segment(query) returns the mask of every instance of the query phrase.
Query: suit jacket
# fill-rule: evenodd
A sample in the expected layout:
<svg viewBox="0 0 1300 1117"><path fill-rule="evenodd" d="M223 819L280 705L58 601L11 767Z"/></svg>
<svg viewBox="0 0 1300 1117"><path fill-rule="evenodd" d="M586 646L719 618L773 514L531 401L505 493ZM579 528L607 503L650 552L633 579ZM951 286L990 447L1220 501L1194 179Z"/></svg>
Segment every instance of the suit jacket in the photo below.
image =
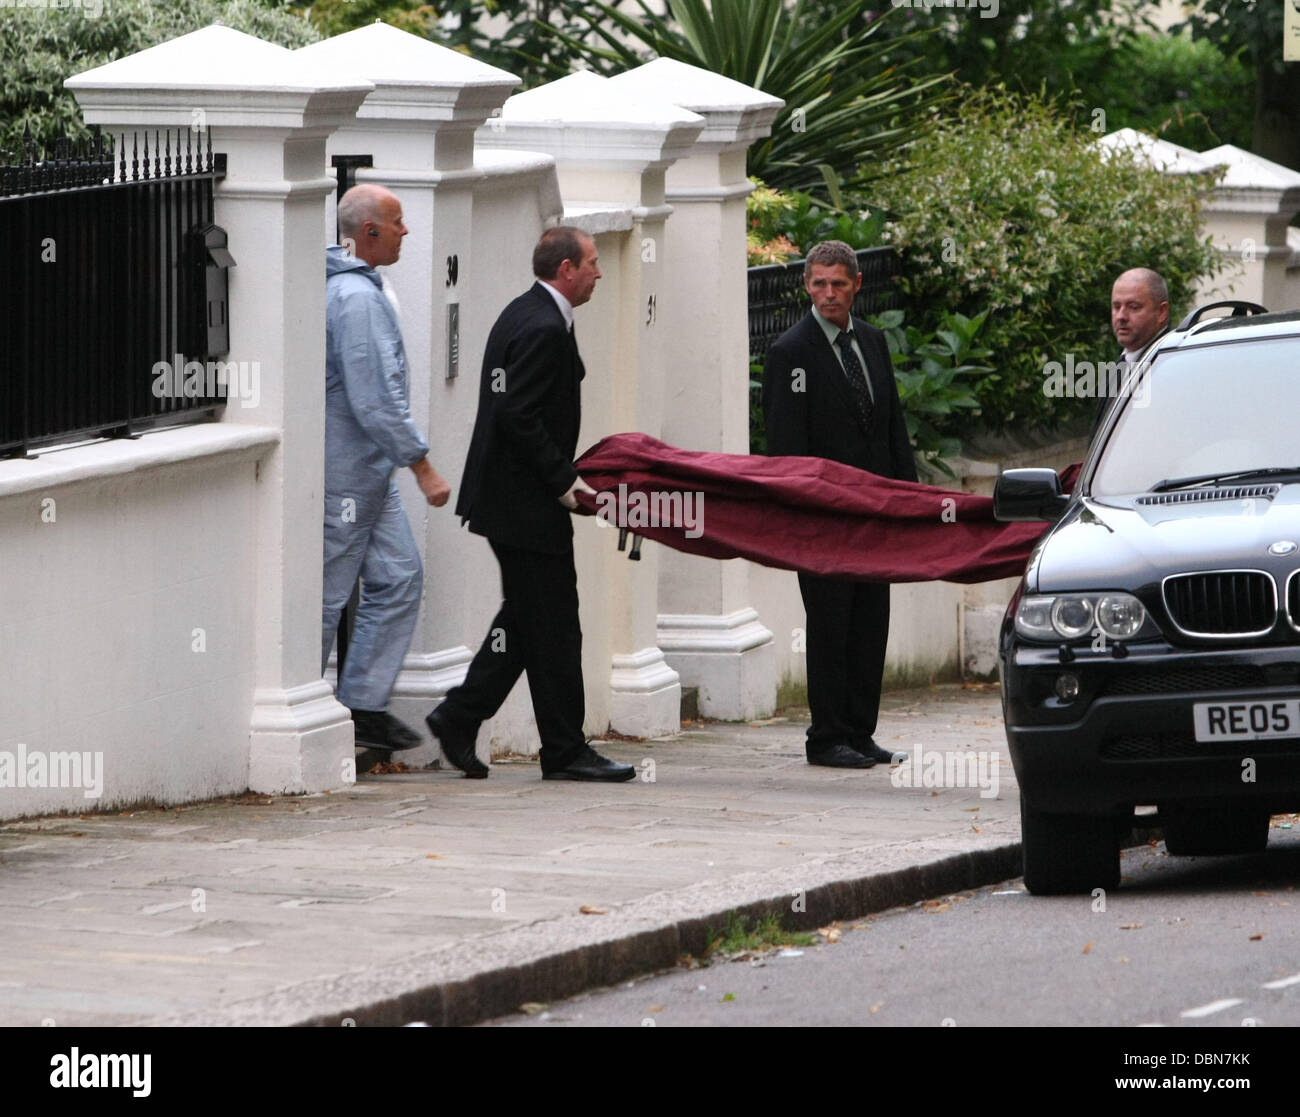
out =
<svg viewBox="0 0 1300 1117"><path fill-rule="evenodd" d="M776 456L812 456L830 459L889 478L916 482L917 472L884 334L860 319L851 317L851 326L863 354L874 400L873 416L867 428L861 423L843 368L812 311L778 338L769 350L762 377L768 454ZM796 372L804 370L800 383Z"/></svg>
<svg viewBox="0 0 1300 1117"><path fill-rule="evenodd" d="M455 513L474 531L511 547L560 554L573 545L570 513L558 501L579 476L573 465L580 425L580 382L586 374L574 340L554 299L539 282L504 308L489 334L482 367L478 410Z"/></svg>
<svg viewBox="0 0 1300 1117"><path fill-rule="evenodd" d="M1093 441L1104 420L1106 415L1115 402L1115 398L1098 391L1098 401L1089 435L1089 444ZM1169 326L1167 325L1155 335L1147 343L1137 354L1134 365L1140 362L1155 343L1169 331ZM1125 363L1124 349L1120 350L1116 360L1122 367Z"/></svg>

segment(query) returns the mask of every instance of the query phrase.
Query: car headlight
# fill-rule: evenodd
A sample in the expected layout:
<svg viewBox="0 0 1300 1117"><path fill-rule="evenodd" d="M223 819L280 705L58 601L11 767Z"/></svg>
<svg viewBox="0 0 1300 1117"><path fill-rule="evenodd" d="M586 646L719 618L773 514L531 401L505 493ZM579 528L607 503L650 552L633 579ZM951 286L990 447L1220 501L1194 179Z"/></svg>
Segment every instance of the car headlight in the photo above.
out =
<svg viewBox="0 0 1300 1117"><path fill-rule="evenodd" d="M1132 595L1120 593L1103 596L1097 603L1096 612L1097 625L1105 636L1115 639L1128 639L1134 636L1144 625L1146 618L1146 610L1139 600Z"/></svg>
<svg viewBox="0 0 1300 1117"><path fill-rule="evenodd" d="M1094 602L1088 597L1068 595L1056 598L1051 609L1051 623L1056 632L1067 639L1076 639L1088 635L1093 628Z"/></svg>
<svg viewBox="0 0 1300 1117"><path fill-rule="evenodd" d="M1055 599L1050 597L1028 597L1021 598L1015 618L1015 626L1018 633L1028 638L1048 641L1056 639L1057 635L1051 625L1051 608Z"/></svg>
<svg viewBox="0 0 1300 1117"><path fill-rule="evenodd" d="M1146 625L1147 613L1140 601L1131 594L1119 592L1096 594L1031 595L1022 598L1016 611L1015 626L1018 634L1028 639L1051 642L1080 640L1092 636L1098 631L1108 639L1125 640L1135 637Z"/></svg>

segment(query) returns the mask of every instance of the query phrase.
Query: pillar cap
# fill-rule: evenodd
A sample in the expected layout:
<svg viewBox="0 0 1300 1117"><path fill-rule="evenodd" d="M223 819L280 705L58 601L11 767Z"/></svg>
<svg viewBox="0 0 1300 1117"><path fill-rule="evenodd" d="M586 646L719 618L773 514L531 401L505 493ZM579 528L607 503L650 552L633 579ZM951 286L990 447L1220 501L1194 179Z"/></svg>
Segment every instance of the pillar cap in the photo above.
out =
<svg viewBox="0 0 1300 1117"><path fill-rule="evenodd" d="M704 117L662 99L635 94L590 71L581 71L507 99L499 114L478 131L475 142L484 147L541 151L553 154L561 165L642 171L665 166L690 153L705 124Z"/></svg>
<svg viewBox="0 0 1300 1117"><path fill-rule="evenodd" d="M784 105L784 101L738 81L676 59L659 58L609 79L612 85L641 97L655 97L702 115L706 122L698 142L719 151L746 147L755 141L770 135L775 117Z"/></svg>
<svg viewBox="0 0 1300 1117"><path fill-rule="evenodd" d="M333 127L353 117L357 107L374 87L369 81L302 57L298 53L227 27L215 24L68 78L64 84L77 97L87 123L123 127L192 125L195 112L201 109L206 127Z"/></svg>
<svg viewBox="0 0 1300 1117"><path fill-rule="evenodd" d="M334 72L354 73L372 82L374 87L357 114L358 123L381 120L455 122L471 128L479 126L494 110L498 109L521 80L517 76L409 32L378 22L297 49L294 53Z"/></svg>
<svg viewBox="0 0 1300 1117"><path fill-rule="evenodd" d="M1134 152L1138 159L1155 169L1172 174L1201 173L1211 171L1215 162L1190 149L1130 128L1124 128L1108 134L1098 139L1098 145L1104 152L1127 149Z"/></svg>

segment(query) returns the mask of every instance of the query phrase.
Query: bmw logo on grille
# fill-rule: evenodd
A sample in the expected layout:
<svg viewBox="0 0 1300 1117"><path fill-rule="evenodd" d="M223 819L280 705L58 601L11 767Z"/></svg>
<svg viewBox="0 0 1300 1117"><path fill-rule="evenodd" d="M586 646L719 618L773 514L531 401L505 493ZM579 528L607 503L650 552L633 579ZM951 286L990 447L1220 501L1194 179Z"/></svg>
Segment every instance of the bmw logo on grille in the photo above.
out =
<svg viewBox="0 0 1300 1117"><path fill-rule="evenodd" d="M1273 555L1287 555L1297 551L1297 543L1289 540L1282 540L1272 543L1268 548L1268 552Z"/></svg>

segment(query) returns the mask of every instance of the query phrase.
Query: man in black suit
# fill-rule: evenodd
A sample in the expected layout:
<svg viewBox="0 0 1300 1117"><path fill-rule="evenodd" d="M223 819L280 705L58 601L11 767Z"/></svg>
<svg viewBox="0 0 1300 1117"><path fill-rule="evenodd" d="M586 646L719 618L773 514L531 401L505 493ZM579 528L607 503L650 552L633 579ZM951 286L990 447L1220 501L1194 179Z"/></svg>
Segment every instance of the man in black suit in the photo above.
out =
<svg viewBox="0 0 1300 1117"><path fill-rule="evenodd" d="M490 332L483 361L478 409L456 510L474 533L486 536L500 565L504 600L464 679L426 719L449 761L472 778L486 778L489 769L475 755L478 726L497 712L522 673L526 672L541 743L540 760L544 779L623 781L633 778L635 769L600 756L586 744L578 596L570 512L577 508L576 492L592 492L572 465L580 428L580 384L585 372L572 331L574 308L588 301L601 274L594 241L578 229L562 226L546 230L533 252L533 270L538 282L504 309Z"/></svg>
<svg viewBox="0 0 1300 1117"><path fill-rule="evenodd" d="M850 315L853 301L862 283L855 252L841 241L827 241L816 246L805 256L804 283L813 305L808 315L781 336L767 353L763 379L768 454L823 457L894 479L918 480L912 450L883 332ZM807 681L812 723L807 733L806 752L808 763L841 768L867 768L892 756L874 743L889 623L889 585L798 574L806 612Z"/></svg>

